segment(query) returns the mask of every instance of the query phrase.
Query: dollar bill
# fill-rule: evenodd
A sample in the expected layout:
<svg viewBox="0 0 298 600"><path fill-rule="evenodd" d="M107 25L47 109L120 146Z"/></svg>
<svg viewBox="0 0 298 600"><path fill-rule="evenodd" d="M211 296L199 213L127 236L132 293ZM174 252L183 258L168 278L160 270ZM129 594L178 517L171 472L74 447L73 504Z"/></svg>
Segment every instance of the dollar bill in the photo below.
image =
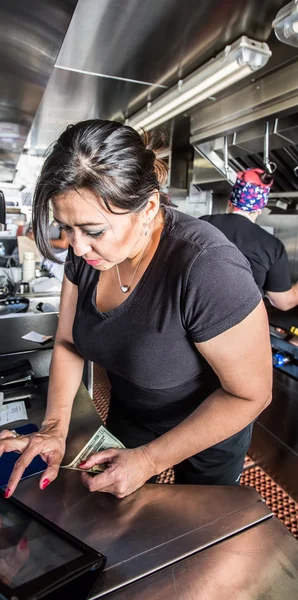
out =
<svg viewBox="0 0 298 600"><path fill-rule="evenodd" d="M101 426L73 460L67 465L62 465L62 468L65 468L75 470L83 471L85 470L79 468L79 464L88 459L92 455L98 452L106 449L115 448L125 448L125 446L103 426ZM91 473L95 474L104 471L106 465L104 464L94 465L91 469L86 469L85 471Z"/></svg>

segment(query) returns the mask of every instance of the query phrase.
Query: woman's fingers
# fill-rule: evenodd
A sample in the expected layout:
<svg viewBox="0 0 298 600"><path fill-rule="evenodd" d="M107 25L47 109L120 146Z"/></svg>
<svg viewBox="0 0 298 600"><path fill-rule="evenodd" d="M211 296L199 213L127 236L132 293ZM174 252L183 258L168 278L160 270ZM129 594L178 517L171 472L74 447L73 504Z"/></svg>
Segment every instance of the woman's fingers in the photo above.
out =
<svg viewBox="0 0 298 600"><path fill-rule="evenodd" d="M7 485L5 496L7 498L11 496L14 492L23 474L26 469L30 464L34 457L39 454L39 450L38 446L32 444L24 451L20 457L16 462L13 470Z"/></svg>
<svg viewBox="0 0 298 600"><path fill-rule="evenodd" d="M103 450L90 456L86 461L81 462L79 466L83 470L91 468L96 465L98 464L102 464L109 461L113 458L119 454L119 450L121 453L121 449L106 449L108 450Z"/></svg>
<svg viewBox="0 0 298 600"><path fill-rule="evenodd" d="M103 473L94 476L87 473L82 472L81 478L83 483L91 492L95 491L99 491L104 492L109 490L106 488L110 488L110 493L114 493L112 489L114 486L114 478L113 474L107 469Z"/></svg>
<svg viewBox="0 0 298 600"><path fill-rule="evenodd" d="M0 458L4 452L13 452L11 451L23 452L28 446L30 442L30 438L25 436L19 436L17 437L12 436L4 438L0 438Z"/></svg>
<svg viewBox="0 0 298 600"><path fill-rule="evenodd" d="M48 468L44 472L40 480L40 489L43 490L51 483L55 480L58 474L60 465L62 458L62 454L60 457L57 453L53 452L47 457Z"/></svg>
<svg viewBox="0 0 298 600"><path fill-rule="evenodd" d="M15 437L15 433L14 432L10 430L5 430L5 429L0 432L0 440L4 438L6 438Z"/></svg>

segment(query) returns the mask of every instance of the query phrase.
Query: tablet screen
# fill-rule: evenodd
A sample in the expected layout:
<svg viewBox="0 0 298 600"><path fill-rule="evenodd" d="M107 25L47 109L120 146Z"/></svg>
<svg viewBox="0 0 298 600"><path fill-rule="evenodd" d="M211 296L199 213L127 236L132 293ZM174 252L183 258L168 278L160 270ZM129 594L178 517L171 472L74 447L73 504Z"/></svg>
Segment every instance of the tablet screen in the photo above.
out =
<svg viewBox="0 0 298 600"><path fill-rule="evenodd" d="M63 539L54 532L48 529L28 514L19 509L12 503L0 497L0 580L11 588L15 588L35 579L60 567L82 556L82 552Z"/></svg>

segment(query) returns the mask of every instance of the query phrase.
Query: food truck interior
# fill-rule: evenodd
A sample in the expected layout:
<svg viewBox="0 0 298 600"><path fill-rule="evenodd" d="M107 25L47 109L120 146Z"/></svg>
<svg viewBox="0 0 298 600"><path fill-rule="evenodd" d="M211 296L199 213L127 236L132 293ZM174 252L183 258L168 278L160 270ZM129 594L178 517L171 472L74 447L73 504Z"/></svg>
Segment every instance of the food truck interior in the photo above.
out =
<svg viewBox="0 0 298 600"><path fill-rule="evenodd" d="M117 120L140 130L150 131L160 139L157 155L168 164L168 177L164 190L171 198L177 210L199 217L206 214L225 213L237 172L253 168L265 169L274 179L267 206L257 222L284 243L287 252L292 282L298 281L298 2L281 0L228 0L42 0L2 0L0 7L0 396L2 408L20 400L39 426L44 406L54 336L56 331L63 271L43 261L29 235L34 185L49 148L68 124L95 118ZM298 538L298 306L286 312L275 309L265 297L269 320L274 378L272 404L257 418L241 481L242 486L255 488L275 516ZM169 504L169 520L172 527L184 501L178 486L159 486L155 501L161 512L153 518L143 494L128 516L117 514L118 534L113 533L109 523L116 505L104 499L85 501L95 519L96 509L106 511L97 542L91 534L82 540L108 557L107 570L92 597L147 598L145 588L139 587L144 577L151 583L152 598L167 598L173 591L167 574L171 564L198 552L203 546L192 544L179 553L162 554L160 563L155 564L153 543L144 550L135 535L125 539L126 553L118 548L113 561L110 556L126 527L135 527L136 515L144 510L143 519L152 520L165 537L168 530L161 520ZM105 372L100 366L86 362L83 381L99 414L96 418L105 420L108 410L110 386ZM53 489L44 504L44 516L79 538L79 526L69 525L67 513L71 484L70 479L64 502L65 515L57 517L58 501ZM31 479L20 483L19 499L39 513L41 504L34 496ZM295 589L276 598L293 598L298 596L298 550L293 547L296 554ZM29 280L24 275L29 252L34 263L34 276ZM75 518L82 519L79 492L74 485ZM170 469L159 477L160 483L173 483L173 473ZM22 337L31 331L50 338L26 340ZM144 568L137 565L135 558L146 553L148 562ZM177 506L169 498L169 488L176 488ZM205 590L198 587L193 596L176 595L180 598L196 598ZM195 522L189 528L191 535L205 525ZM187 563L189 587L195 565ZM139 536L150 537L143 520ZM125 565L126 578L117 569L117 563ZM195 512L195 500L188 497L190 511ZM247 545L257 543L247 530ZM63 493L64 478L55 492ZM208 524L222 517L211 514ZM111 543L102 543L106 530ZM223 598L239 597L232 587L232 593ZM242 509L247 500L243 499L235 511ZM158 583L157 570L164 578ZM262 598L256 593L246 598ZM92 429L86 428L86 441Z"/></svg>

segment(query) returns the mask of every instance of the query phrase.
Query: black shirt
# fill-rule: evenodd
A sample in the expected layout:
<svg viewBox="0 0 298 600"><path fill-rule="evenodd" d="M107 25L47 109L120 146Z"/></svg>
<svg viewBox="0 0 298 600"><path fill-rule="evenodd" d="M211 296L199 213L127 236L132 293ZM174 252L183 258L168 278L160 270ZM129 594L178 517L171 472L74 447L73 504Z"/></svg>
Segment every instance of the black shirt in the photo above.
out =
<svg viewBox="0 0 298 600"><path fill-rule="evenodd" d="M144 274L130 295L120 306L103 314L96 308L96 288L101 273L94 269L81 258L75 256L71 247L65 269L67 278L78 286L78 300L73 329L74 344L83 357L100 365L106 369L112 385L112 395L126 412L138 421L160 433L177 424L197 408L202 401L220 385L218 379L195 347L194 342L203 342L220 334L243 320L260 302L260 294L253 280L248 263L241 253L218 231L206 223L172 209L166 209L164 229L157 250Z"/></svg>
<svg viewBox="0 0 298 600"><path fill-rule="evenodd" d="M254 278L259 288L263 292L282 292L290 290L292 286L287 255L284 245L280 240L256 224L252 222L245 216L233 214L204 215L201 219L209 222L223 233L244 255L250 263Z"/></svg>

